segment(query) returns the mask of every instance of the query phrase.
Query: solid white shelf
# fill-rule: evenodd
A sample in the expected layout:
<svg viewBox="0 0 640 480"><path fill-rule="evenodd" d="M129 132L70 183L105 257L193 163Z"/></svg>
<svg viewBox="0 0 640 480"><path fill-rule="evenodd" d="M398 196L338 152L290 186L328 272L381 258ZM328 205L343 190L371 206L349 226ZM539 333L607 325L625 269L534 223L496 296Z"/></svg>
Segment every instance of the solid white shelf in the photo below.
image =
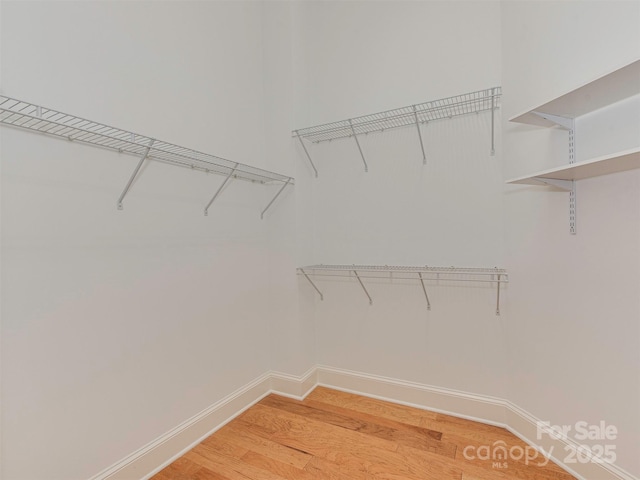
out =
<svg viewBox="0 0 640 480"><path fill-rule="evenodd" d="M373 301L362 279L383 279L388 278L396 280L414 280L420 282L427 304L427 308L431 311L431 303L429 298L425 281L438 282L444 281L457 282L488 282L496 285L496 315L500 315L500 285L508 282L508 274L505 269L497 268L440 267L420 266L359 265L331 265L322 264L302 267L297 268L298 274L304 276L319 295L321 300L325 299L320 290L310 277L314 276L323 277L339 277L356 279L366 295L371 306Z"/></svg>
<svg viewBox="0 0 640 480"><path fill-rule="evenodd" d="M122 202L146 159L151 159L155 161L208 173L213 173L225 176L224 181L204 210L206 216L208 209L221 192L224 186L232 179L244 180L256 183L281 185L281 187L273 199L262 212L262 216L286 186L294 184L294 178L255 167L159 140L122 129L110 126L13 98L0 95L0 124L59 138L69 141L85 144L134 156L139 158L138 164L118 201L118 208L122 210Z"/></svg>
<svg viewBox="0 0 640 480"><path fill-rule="evenodd" d="M575 182L582 179L639 168L638 149L627 150L580 162L575 162L576 139L575 135L576 118L640 94L640 60L637 60L616 70L584 84L544 104L537 106L511 118L509 121L544 127L552 127L559 126L567 130L569 134L568 162L566 166L543 171L507 181L512 184L549 185L569 192L569 232L575 235L577 231L576 225L577 195Z"/></svg>
<svg viewBox="0 0 640 480"><path fill-rule="evenodd" d="M556 123L542 117L534 112L566 118L576 118L635 95L640 94L640 59L615 71L595 79L542 105L537 106L511 118L509 121L546 127L554 127Z"/></svg>
<svg viewBox="0 0 640 480"><path fill-rule="evenodd" d="M550 184L545 180L574 181L615 173L617 173L640 168L640 147L579 162L560 167L545 170L529 175L509 180L505 183L512 184L543 185Z"/></svg>

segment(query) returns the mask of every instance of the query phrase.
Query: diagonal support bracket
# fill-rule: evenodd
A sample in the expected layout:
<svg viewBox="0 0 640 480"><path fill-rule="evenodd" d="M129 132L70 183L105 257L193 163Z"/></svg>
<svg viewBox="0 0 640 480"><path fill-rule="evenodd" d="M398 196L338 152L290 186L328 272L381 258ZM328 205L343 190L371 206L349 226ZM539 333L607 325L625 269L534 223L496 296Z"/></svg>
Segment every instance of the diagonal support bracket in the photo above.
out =
<svg viewBox="0 0 640 480"><path fill-rule="evenodd" d="M418 275L419 276L422 287L427 303L427 309L430 310L431 310L431 306L429 298L427 292L424 282L424 279L421 272L419 272Z"/></svg>
<svg viewBox="0 0 640 480"><path fill-rule="evenodd" d="M352 270L355 275L362 288L367 296L369 300L369 304L372 305L373 303L372 299L370 295L362 281L356 270Z"/></svg>
<svg viewBox="0 0 640 480"><path fill-rule="evenodd" d="M320 296L320 300L323 302L324 298L322 293L304 270L305 269L300 268L299 270L312 286L319 295Z"/></svg>
<svg viewBox="0 0 640 480"><path fill-rule="evenodd" d="M574 187L575 182L571 180L567 180L553 179L541 177L535 177L535 180L541 184L557 188L564 191L571 191Z"/></svg>
<svg viewBox="0 0 640 480"><path fill-rule="evenodd" d="M413 110L415 122L417 130L421 148L423 159L423 165L426 165L426 156L424 147L423 140L420 128L420 125L417 113L417 109L415 105L412 106Z"/></svg>
<svg viewBox="0 0 640 480"><path fill-rule="evenodd" d="M229 181L230 180L237 169L239 164L237 162L220 186L219 187L209 202L206 206L204 210L204 215L208 217L208 210L212 204L216 199L219 195L225 186Z"/></svg>
<svg viewBox="0 0 640 480"><path fill-rule="evenodd" d="M148 146L139 161L131 176L118 200L117 205L118 210L123 210L123 201L125 197L132 185L142 166L147 158L152 147L155 141L154 139L151 139Z"/></svg>
<svg viewBox="0 0 640 480"><path fill-rule="evenodd" d="M564 116L555 115L543 112L534 111L530 112L536 115L568 130L573 130L575 122L573 118L563 117Z"/></svg>
<svg viewBox="0 0 640 480"><path fill-rule="evenodd" d="M292 178L288 178L272 199L261 213L261 219L263 219L264 215L271 206L284 190L290 183Z"/></svg>
<svg viewBox="0 0 640 480"><path fill-rule="evenodd" d="M297 130L295 132L300 143L312 168L314 171L316 179L317 177L318 179L318 172L312 159L302 139Z"/></svg>
<svg viewBox="0 0 640 480"><path fill-rule="evenodd" d="M348 120L351 129L352 135L355 141L362 159L365 167L365 172L368 172L368 165L367 163L357 136L355 131L353 127L353 124L351 119Z"/></svg>

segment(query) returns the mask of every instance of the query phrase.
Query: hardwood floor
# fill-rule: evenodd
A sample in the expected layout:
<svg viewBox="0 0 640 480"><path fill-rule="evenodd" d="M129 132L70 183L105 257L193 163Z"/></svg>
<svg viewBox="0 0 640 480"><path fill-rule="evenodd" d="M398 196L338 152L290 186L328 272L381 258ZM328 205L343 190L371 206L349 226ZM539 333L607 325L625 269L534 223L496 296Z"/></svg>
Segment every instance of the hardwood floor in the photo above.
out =
<svg viewBox="0 0 640 480"><path fill-rule="evenodd" d="M154 476L152 480L375 480L576 480L550 461L544 467L538 464L545 459L540 456L527 462L526 455L518 461L519 453L527 450L527 445L504 429L445 415L319 387L302 402L275 395L268 396L212 435L182 457ZM514 458L482 460L486 454L496 452L499 445L512 450Z"/></svg>

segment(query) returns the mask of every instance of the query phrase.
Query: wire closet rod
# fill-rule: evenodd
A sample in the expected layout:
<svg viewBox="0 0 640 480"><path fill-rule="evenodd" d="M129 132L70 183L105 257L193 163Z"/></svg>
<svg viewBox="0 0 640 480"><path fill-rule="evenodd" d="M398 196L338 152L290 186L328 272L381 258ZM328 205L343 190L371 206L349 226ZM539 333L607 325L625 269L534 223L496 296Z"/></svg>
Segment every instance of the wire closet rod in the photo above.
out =
<svg viewBox="0 0 640 480"><path fill-rule="evenodd" d="M122 210L122 202L140 171L144 162L148 159L172 165L225 176L225 180L205 209L205 214L226 183L231 180L243 180L257 183L283 185L263 213L267 210L285 186L295 184L292 177L276 173L156 139L126 130L114 127L10 97L0 95L0 124L71 141L138 157L139 161L118 201L118 208Z"/></svg>
<svg viewBox="0 0 640 480"><path fill-rule="evenodd" d="M305 277L319 295L321 300L324 300L324 296L316 284L312 281L311 276L326 277L355 278L367 296L370 306L374 303L362 279L377 279L412 280L420 282L427 304L427 309L431 311L431 302L429 298L425 281L478 282L496 284L496 315L500 315L500 285L508 283L508 274L505 269L493 268L445 267L413 266L363 265L327 265L322 264L302 267L297 268L297 273Z"/></svg>

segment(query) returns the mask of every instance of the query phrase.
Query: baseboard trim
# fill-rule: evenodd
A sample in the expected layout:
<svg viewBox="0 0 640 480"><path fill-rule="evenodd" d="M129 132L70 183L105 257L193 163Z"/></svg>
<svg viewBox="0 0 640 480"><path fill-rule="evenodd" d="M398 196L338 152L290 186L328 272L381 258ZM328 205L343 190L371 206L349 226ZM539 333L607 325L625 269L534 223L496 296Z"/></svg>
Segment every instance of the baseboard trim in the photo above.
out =
<svg viewBox="0 0 640 480"><path fill-rule="evenodd" d="M579 480L638 480L638 478L613 463L605 462L592 454L589 461L583 463L575 461L576 456L570 453L580 451L581 445L569 437L555 438L549 434L539 435L538 427L542 421L516 405L508 401L507 406L507 430L528 444L534 446L553 461Z"/></svg>
<svg viewBox="0 0 640 480"><path fill-rule="evenodd" d="M317 385L317 369L312 367L300 377L280 372L268 372L220 400L148 444L94 476L89 480L145 480L151 477L230 421L269 394L273 393L301 400Z"/></svg>
<svg viewBox="0 0 640 480"><path fill-rule="evenodd" d="M319 385L419 408L424 409L497 426L504 427L506 419L505 414L505 401L499 398L474 394L438 387L357 372L326 366L318 366Z"/></svg>
<svg viewBox="0 0 640 480"><path fill-rule="evenodd" d="M385 377L320 365L317 369L318 384L335 389L458 417L505 428L525 442L550 457L552 461L580 480L640 480L628 472L614 464L600 461L595 457L590 462L566 464L565 459L568 449L576 449L581 446L569 438L556 440L547 435L538 441L538 427L542 421L516 405L504 399L394 379Z"/></svg>
<svg viewBox="0 0 640 480"><path fill-rule="evenodd" d="M595 462L568 464L564 460L565 449L578 448L578 444L569 439L553 439L545 434L544 439L537 440L539 419L509 401L499 398L417 383L322 365L318 365L299 376L278 372L268 372L215 403L145 446L91 478L90 480L146 480L267 395L273 393L302 400L318 385L480 422L505 428L528 444L540 449L556 463L580 480L640 480L614 464Z"/></svg>
<svg viewBox="0 0 640 480"><path fill-rule="evenodd" d="M301 377L279 372L271 372L271 391L280 395L300 400L304 399L317 385L318 371L316 367L312 367L305 373Z"/></svg>
<svg viewBox="0 0 640 480"><path fill-rule="evenodd" d="M118 462L94 476L89 480L133 480L148 479L163 468L195 446L211 434L260 400L271 392L271 376L268 372L215 403Z"/></svg>

